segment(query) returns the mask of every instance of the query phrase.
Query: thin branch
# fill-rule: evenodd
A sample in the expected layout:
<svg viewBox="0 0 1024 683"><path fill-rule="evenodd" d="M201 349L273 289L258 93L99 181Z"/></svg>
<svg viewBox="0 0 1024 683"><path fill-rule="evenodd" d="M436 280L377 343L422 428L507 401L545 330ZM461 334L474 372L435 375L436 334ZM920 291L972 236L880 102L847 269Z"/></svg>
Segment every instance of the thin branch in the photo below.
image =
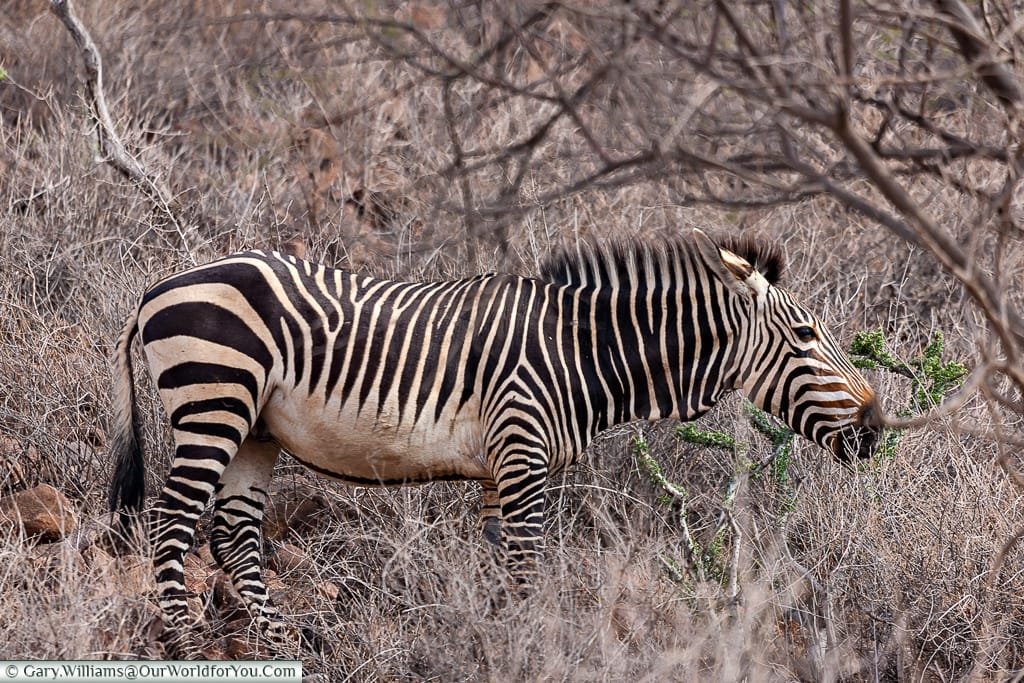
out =
<svg viewBox="0 0 1024 683"><path fill-rule="evenodd" d="M156 177L147 171L139 161L128 153L114 126L104 95L102 62L98 49L87 30L75 13L71 0L51 0L50 9L62 22L79 48L85 69L86 85L96 124L100 149L105 161L144 192L159 209L164 212L176 229L188 253L192 254L182 230L182 224L178 216L178 203L164 184Z"/></svg>
<svg viewBox="0 0 1024 683"><path fill-rule="evenodd" d="M850 0L840 0L839 5L839 29L841 38L842 60L841 64L842 74L847 84L852 83L854 64L853 16Z"/></svg>
<svg viewBox="0 0 1024 683"><path fill-rule="evenodd" d="M884 113L891 115L897 115L929 134L934 135L947 145L946 151L950 158L979 157L995 161L1005 162L1009 159L1009 155L1005 147L1000 147L979 143L939 128L932 120L907 109L897 102L855 94L854 99L861 103L869 105Z"/></svg>
<svg viewBox="0 0 1024 683"><path fill-rule="evenodd" d="M475 240L477 211L476 211L468 175L460 172L464 166L464 155L463 148L457 127L457 123L452 104L452 80L445 80L442 90L442 97L446 126L452 147L453 159L451 163L452 174L457 177L463 206L462 212L465 236L467 240L468 256L471 262L475 260Z"/></svg>
<svg viewBox="0 0 1024 683"><path fill-rule="evenodd" d="M1024 100L1024 94L1011 69L1004 63L997 60L992 53L990 43L986 39L983 29L971 11L959 0L934 0L935 5L952 19L949 28L964 57L973 67L983 82L996 96L1008 111L1014 111Z"/></svg>

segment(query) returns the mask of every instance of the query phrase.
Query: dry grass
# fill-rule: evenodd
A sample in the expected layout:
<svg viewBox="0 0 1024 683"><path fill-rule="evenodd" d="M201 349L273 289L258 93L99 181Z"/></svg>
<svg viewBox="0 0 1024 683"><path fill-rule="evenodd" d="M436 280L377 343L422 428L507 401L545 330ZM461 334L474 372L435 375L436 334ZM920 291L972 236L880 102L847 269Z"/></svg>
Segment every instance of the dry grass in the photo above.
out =
<svg viewBox="0 0 1024 683"><path fill-rule="evenodd" d="M235 3L148 3L136 12L113 11L104 3L84 3L80 11L106 58L108 96L127 143L181 195L189 224L184 236L173 230L137 191L99 162L77 90L78 60L58 22L37 4L22 1L0 15L0 63L11 78L0 86L0 365L0 434L15 438L28 483L49 482L71 497L87 521L102 517L108 469L103 428L109 411L106 357L124 317L146 283L179 267L246 247L273 247L301 235L314 258L390 276L447 277L497 268L531 272L550 249L582 237L637 236L653 239L695 226L719 232L753 228L784 245L791 258L789 281L847 343L855 331L882 327L898 356L913 357L936 329L946 333L948 356L971 362L978 319L957 288L924 256L825 199L752 213L679 206L654 182L581 195L529 210L511 227L507 257L482 240L468 263L460 217L444 208L461 202L457 185L437 176L450 150L439 86L413 83L417 72L331 25L214 23L202 19L233 14ZM281 500L318 492L328 504L313 526L291 538L314 559L314 567L282 573L279 602L290 617L320 635L322 652L302 654L307 672L323 672L332 680L954 680L970 674L1003 679L1024 671L1024 552L1013 547L998 577L990 575L993 557L1024 521L1024 496L996 465L993 444L947 424L905 433L893 457L857 473L846 472L809 443L797 443L789 472L793 490L748 466L768 458L771 447L749 427L737 400L729 400L704 419L701 426L735 433L748 444L741 454L697 448L680 441L671 425L623 426L594 445L585 464L553 485L545 572L534 596L502 607L494 561L476 532L477 491L454 483L385 491L353 489L318 480L286 460L276 486ZM10 533L0 540L0 658L156 657L151 641L152 593L116 591L118 572L64 544L38 547ZM632 443L642 433L667 477L688 492L685 524L704 548L719 542L699 580L682 536L679 512L638 469ZM507 143L540 114L514 98L467 125L467 134L494 146ZM139 382L150 471L163 477L170 450L165 424L148 378ZM527 208L553 179L573 176L563 161L538 168L524 183L519 201ZM921 187L933 213L964 232L972 208ZM872 376L891 409L906 403L910 388L903 378ZM968 405L958 419L983 426L991 419L981 405ZM488 197L499 191L501 178L477 174L475 191ZM556 130L537 158L574 138ZM344 112L331 127L313 127L311 119ZM211 612L210 633L224 635L225 621ZM737 576L738 600L730 596L729 571Z"/></svg>

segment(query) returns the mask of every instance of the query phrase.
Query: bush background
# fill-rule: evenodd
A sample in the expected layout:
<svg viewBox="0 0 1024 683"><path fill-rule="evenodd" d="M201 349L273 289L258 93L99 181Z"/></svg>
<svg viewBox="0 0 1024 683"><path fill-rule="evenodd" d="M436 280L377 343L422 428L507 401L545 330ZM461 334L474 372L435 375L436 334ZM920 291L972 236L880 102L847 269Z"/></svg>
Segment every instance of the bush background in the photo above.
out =
<svg viewBox="0 0 1024 683"><path fill-rule="evenodd" d="M750 210L681 202L670 186L642 180L547 201L546 195L579 173L566 149L579 144L571 126L554 126L513 199L509 220L481 218L467 238L461 183L445 173L454 154L441 85L379 46L329 22L229 20L245 12L289 12L273 2L81 3L77 11L104 55L106 93L119 131L149 170L172 188L187 219L181 231L99 158L76 49L45 3L15 0L0 20L0 377L4 492L46 481L70 497L84 523L103 517L109 472L104 427L110 412L108 354L126 316L147 283L183 267L244 248L273 248L300 237L314 259L383 276L446 279L494 269L531 274L552 250L584 240L632 237L655 241L699 227L713 233L750 232L781 245L789 259L787 282L847 346L856 331L881 329L898 357L913 358L938 330L946 336L946 357L972 364L980 319L959 288L929 257L827 197ZM280 572L275 589L284 614L320 633L320 652L303 654L306 670L337 680L952 680L969 675L1004 679L1024 671L1024 556L1013 546L997 576L991 572L993 558L1024 522L1022 495L996 464L994 443L942 421L904 433L893 456L853 474L811 444L797 440L783 480L770 474L771 445L751 428L738 398L725 401L697 426L732 433L746 444L740 453L697 447L680 439L673 424L624 425L599 438L579 468L552 483L546 567L536 595L502 609L495 606L496 570L476 530L477 491L470 485L442 484L398 490L358 490L314 478L284 457L275 497L284 502L315 497L320 506L307 525L285 537L312 557L310 565ZM37 545L6 528L0 542L0 658L155 657L152 592L123 590L124 572L66 543ZM475 120L460 120L467 145L506 147L543 117L526 100L491 101ZM487 11L408 3L378 12L420 23L457 50L473 31L487 32ZM171 456L168 432L151 383L136 371L152 487L156 491ZM932 213L957 234L969 234L971 210L960 197L920 187ZM637 463L637 439L687 499L670 503ZM891 412L909 403L910 381L890 374L868 373ZM491 165L471 176L473 192L485 200L502 196L510 170ZM984 426L991 422L983 404L968 404L958 418ZM214 609L208 617L213 644L228 631ZM573 39L566 19L549 27L553 42ZM1012 272L1019 275L1019 244L1007 254ZM532 68L526 58L508 63L510 72ZM468 86L454 94L464 106L474 95Z"/></svg>

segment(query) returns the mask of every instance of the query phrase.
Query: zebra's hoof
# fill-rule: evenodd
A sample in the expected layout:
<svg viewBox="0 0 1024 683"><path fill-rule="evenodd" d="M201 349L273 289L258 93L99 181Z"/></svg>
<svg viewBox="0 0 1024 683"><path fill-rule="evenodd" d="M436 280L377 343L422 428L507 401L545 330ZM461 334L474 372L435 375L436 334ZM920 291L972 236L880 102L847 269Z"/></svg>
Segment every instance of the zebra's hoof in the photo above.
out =
<svg viewBox="0 0 1024 683"><path fill-rule="evenodd" d="M496 518L489 518L484 525L482 533L484 539L492 546L499 548L503 548L503 544L502 531L500 521Z"/></svg>

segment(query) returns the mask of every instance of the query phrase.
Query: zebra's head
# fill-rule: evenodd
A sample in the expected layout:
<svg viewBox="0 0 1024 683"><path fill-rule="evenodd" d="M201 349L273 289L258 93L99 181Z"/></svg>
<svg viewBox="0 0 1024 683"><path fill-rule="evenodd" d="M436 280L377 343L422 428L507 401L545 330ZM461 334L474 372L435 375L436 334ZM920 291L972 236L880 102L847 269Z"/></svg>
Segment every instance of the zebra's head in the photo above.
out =
<svg viewBox="0 0 1024 683"><path fill-rule="evenodd" d="M693 232L701 257L717 278L739 297L737 338L738 386L755 405L785 421L792 429L832 453L842 462L868 457L875 451L881 432L881 410L874 392L818 318L784 289L775 285L782 269L782 257L776 250L741 241L723 248L698 229Z"/></svg>

